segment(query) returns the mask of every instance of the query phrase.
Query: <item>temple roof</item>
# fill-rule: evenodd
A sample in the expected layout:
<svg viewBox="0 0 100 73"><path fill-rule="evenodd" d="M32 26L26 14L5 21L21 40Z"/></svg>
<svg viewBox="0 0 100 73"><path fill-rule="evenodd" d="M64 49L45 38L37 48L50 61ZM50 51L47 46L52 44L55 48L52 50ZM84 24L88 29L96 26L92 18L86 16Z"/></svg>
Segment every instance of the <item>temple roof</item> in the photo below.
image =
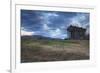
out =
<svg viewBox="0 0 100 73"><path fill-rule="evenodd" d="M85 32L87 30L85 28L74 26L70 25L72 26L70 26L66 29L69 31L81 31Z"/></svg>

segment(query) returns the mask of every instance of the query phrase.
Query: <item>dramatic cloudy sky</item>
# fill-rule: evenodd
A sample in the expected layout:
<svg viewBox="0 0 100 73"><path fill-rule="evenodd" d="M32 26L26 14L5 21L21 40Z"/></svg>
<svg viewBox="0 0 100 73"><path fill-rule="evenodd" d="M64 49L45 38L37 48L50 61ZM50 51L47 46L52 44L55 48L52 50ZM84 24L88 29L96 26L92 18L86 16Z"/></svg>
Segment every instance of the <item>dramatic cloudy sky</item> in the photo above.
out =
<svg viewBox="0 0 100 73"><path fill-rule="evenodd" d="M67 27L71 25L79 27L82 27L87 29L86 34L89 34L89 13L73 12L60 12L56 11L58 12L50 11L44 11L28 10L21 10L21 34L22 36L27 35L41 35L46 37L57 38L61 39L68 38Z"/></svg>

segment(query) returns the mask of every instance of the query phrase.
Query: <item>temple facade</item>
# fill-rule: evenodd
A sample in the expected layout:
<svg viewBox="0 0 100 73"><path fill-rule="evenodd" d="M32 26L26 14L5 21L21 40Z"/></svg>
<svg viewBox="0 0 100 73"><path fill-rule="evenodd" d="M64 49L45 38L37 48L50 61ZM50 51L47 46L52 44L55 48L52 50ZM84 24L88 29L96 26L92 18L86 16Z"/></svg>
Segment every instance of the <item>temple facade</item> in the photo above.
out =
<svg viewBox="0 0 100 73"><path fill-rule="evenodd" d="M70 25L72 26L69 26L67 30L69 35L69 39L80 40L81 39L85 39L85 35L86 29L85 29L81 27L74 26Z"/></svg>

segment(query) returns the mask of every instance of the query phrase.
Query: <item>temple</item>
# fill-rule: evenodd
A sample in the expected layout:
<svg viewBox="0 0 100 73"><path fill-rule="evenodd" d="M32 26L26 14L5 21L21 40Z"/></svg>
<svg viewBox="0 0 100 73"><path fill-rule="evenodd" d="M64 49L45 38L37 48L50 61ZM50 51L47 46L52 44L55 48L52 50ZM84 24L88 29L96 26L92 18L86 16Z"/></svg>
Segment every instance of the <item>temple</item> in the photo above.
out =
<svg viewBox="0 0 100 73"><path fill-rule="evenodd" d="M85 39L85 35L86 29L85 29L81 27L74 26L70 25L72 26L69 26L67 30L69 34L69 39L80 40L81 39Z"/></svg>

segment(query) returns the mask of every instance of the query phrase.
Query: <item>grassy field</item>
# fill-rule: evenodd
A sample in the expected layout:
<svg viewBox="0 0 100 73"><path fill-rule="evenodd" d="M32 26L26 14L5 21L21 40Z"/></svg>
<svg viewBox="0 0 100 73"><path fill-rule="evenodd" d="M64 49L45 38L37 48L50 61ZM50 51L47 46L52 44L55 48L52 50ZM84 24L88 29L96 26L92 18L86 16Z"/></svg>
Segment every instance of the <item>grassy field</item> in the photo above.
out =
<svg viewBox="0 0 100 73"><path fill-rule="evenodd" d="M89 40L54 40L36 39L32 38L34 39L25 39L21 38L21 61L22 63L31 62L40 62L53 61L57 61L72 60L84 60L89 59Z"/></svg>

